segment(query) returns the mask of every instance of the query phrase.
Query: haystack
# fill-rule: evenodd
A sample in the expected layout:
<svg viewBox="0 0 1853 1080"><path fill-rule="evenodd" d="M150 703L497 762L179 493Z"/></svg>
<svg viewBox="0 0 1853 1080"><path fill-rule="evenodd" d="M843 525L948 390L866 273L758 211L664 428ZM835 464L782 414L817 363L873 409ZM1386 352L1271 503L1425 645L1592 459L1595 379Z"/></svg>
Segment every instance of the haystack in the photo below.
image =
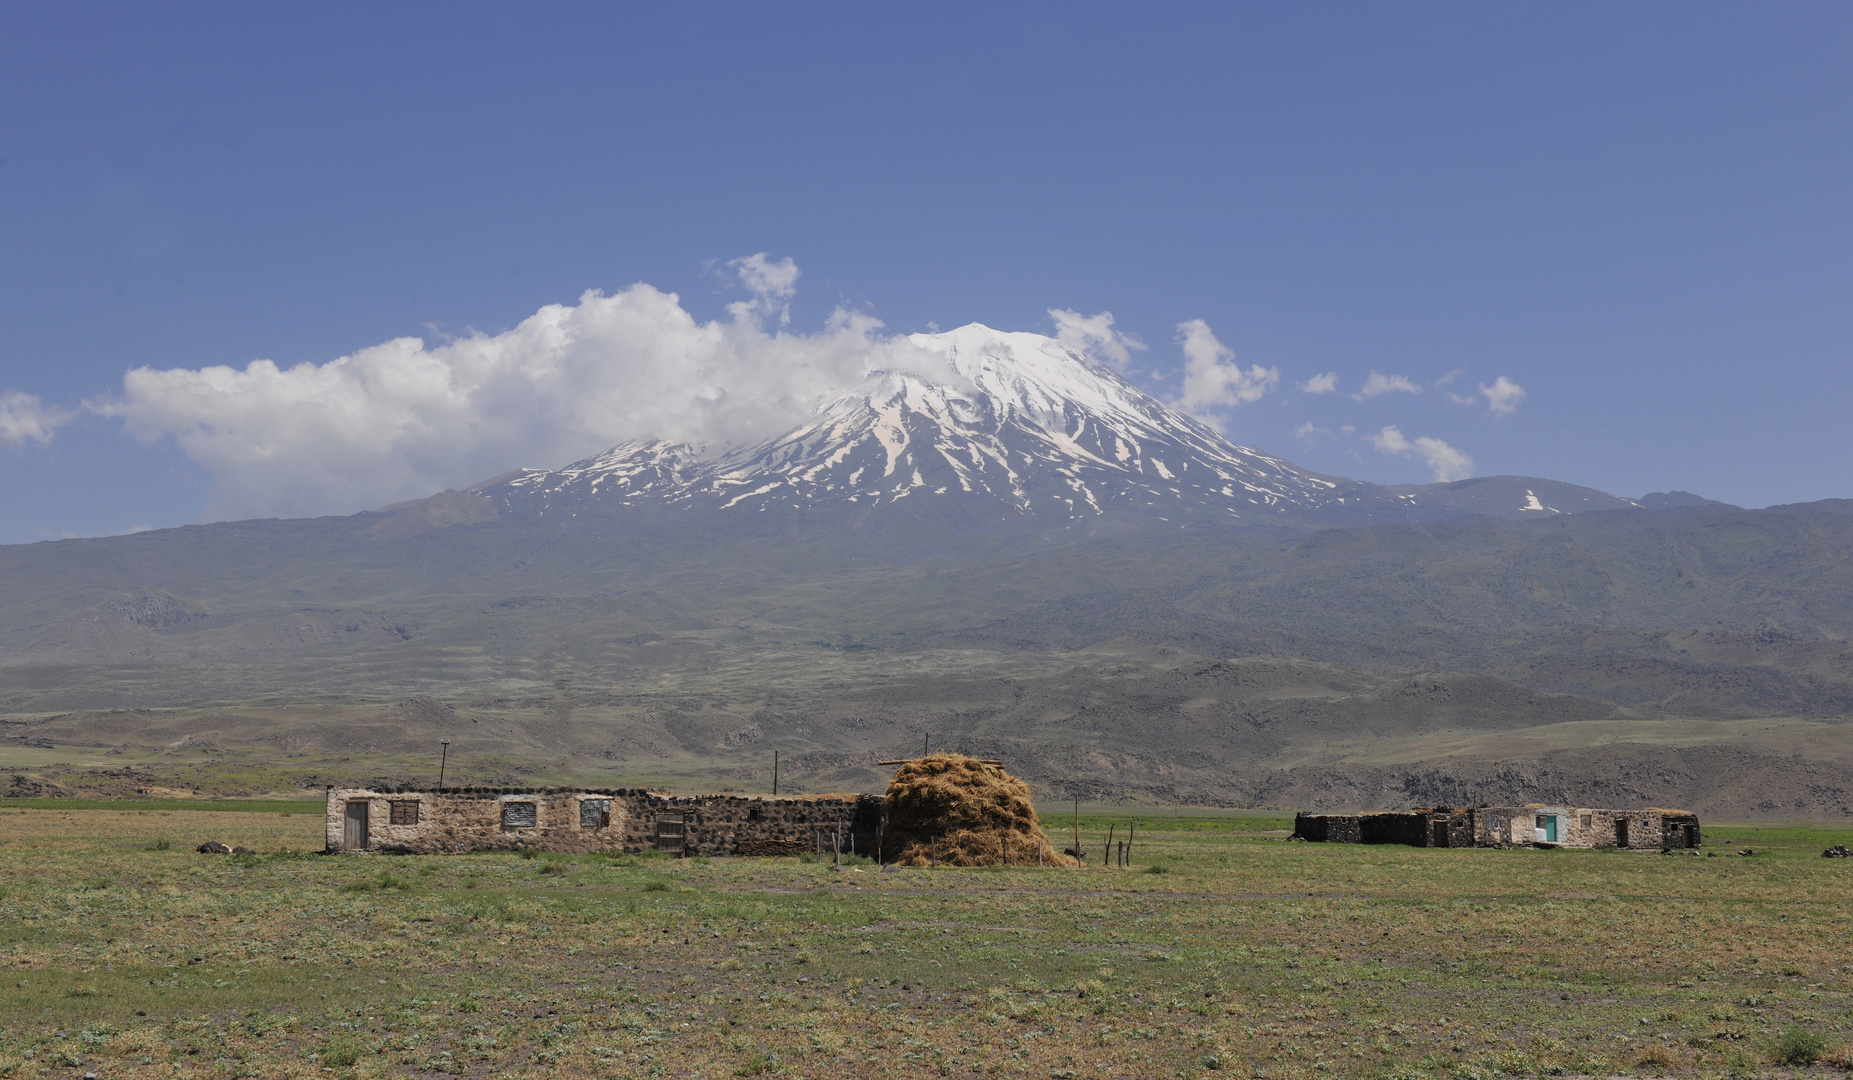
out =
<svg viewBox="0 0 1853 1080"><path fill-rule="evenodd" d="M884 846L900 865L924 866L934 862L955 866L997 866L1007 862L1014 865L1039 865L1050 866L1076 867L1080 864L1053 844L1040 827L1027 785L999 767L957 754L936 754L907 762L897 771L885 793Z"/></svg>

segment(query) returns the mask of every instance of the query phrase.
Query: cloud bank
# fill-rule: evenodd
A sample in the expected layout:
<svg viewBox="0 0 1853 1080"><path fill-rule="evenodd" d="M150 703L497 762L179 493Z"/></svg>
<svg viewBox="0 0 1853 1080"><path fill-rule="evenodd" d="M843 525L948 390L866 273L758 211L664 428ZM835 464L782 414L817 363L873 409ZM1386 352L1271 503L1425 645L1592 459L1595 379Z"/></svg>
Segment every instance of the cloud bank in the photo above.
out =
<svg viewBox="0 0 1853 1080"><path fill-rule="evenodd" d="M15 391L0 394L0 445L18 447L32 441L44 445L50 442L57 428L70 421L75 414L69 411L46 406L38 396Z"/></svg>
<svg viewBox="0 0 1853 1080"><path fill-rule="evenodd" d="M658 438L703 444L754 441L795 427L824 398L879 370L911 371L942 382L953 378L942 358L882 332L880 321L839 309L816 334L788 333L787 303L796 286L797 266L756 255L728 264L749 297L728 307L728 318L701 323L682 307L677 296L641 283L609 295L590 290L575 305L551 304L503 334L481 334L434 346L417 337L400 338L324 363L281 368L266 359L235 367L129 371L119 397L90 405L147 442L169 437L217 480L215 513L232 517L293 516L348 512L468 485L519 464L556 467L628 439ZM35 398L0 402L0 439L43 439L50 434Z"/></svg>
<svg viewBox="0 0 1853 1080"><path fill-rule="evenodd" d="M1452 447L1442 440L1424 436L1409 441L1396 426L1387 426L1367 438L1379 452L1403 457L1420 456L1430 469L1436 482L1448 482L1467 478L1472 475L1474 467L1472 459L1465 453Z"/></svg>
<svg viewBox="0 0 1853 1080"><path fill-rule="evenodd" d="M1279 369L1251 365L1246 371L1234 359L1234 352L1219 341L1205 321L1198 319L1178 324L1179 340L1185 356L1183 391L1174 405L1218 427L1220 423L1212 411L1251 403L1260 399L1277 386L1280 380Z"/></svg>

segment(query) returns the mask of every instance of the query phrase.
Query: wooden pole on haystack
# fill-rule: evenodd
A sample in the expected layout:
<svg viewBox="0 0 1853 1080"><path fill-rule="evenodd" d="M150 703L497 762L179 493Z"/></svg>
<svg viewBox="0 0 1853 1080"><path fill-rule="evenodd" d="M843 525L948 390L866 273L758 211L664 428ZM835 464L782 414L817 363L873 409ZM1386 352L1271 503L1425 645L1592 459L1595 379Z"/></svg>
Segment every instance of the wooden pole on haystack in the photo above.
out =
<svg viewBox="0 0 1853 1080"><path fill-rule="evenodd" d="M772 795L777 797L779 782L779 752L775 750L774 757L774 766L772 786Z"/></svg>

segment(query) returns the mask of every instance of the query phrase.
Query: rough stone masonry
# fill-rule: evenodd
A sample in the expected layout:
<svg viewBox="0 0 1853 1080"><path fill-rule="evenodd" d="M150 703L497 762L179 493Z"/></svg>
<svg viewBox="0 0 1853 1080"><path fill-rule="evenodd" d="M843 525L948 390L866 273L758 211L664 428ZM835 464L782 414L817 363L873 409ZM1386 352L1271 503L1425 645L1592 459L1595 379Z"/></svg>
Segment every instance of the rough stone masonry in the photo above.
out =
<svg viewBox="0 0 1853 1080"><path fill-rule="evenodd" d="M325 850L415 854L532 849L566 853L638 853L655 849L679 855L791 855L814 851L875 856L883 802L880 796L849 794L808 796L680 795L640 789L574 789L448 788L438 791L328 788Z"/></svg>
<svg viewBox="0 0 1853 1080"><path fill-rule="evenodd" d="M1699 848L1702 840L1698 816L1685 811L1654 808L1619 810L1531 804L1510 807L1432 808L1348 815L1298 813L1293 837L1306 841L1377 844L1391 843L1422 847L1520 847L1609 848L1650 851Z"/></svg>

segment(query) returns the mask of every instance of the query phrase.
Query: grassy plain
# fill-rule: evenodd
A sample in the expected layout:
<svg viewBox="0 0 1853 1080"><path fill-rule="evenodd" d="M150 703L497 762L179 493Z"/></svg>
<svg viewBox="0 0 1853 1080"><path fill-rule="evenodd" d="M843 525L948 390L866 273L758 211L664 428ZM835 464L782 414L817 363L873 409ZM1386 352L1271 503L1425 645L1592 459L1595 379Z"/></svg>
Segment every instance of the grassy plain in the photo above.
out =
<svg viewBox="0 0 1853 1080"><path fill-rule="evenodd" d="M221 1077L468 1075L639 1077L819 1076L1246 1077L1840 1073L1849 1059L1853 862L1818 857L1832 843L1853 843L1853 828L1710 826L1709 851L1756 850L1751 858L1556 851L1451 851L1286 843L1283 820L1229 813L1083 815L1096 864L1083 871L838 869L794 860L320 856L322 818L290 804L212 811L158 803L92 810L2 803L0 823L0 1076ZM1098 866L1105 828L1138 819L1133 869ZM259 855L205 856L190 849L207 838L254 849ZM1802 1059L1815 1039L1825 1051L1813 1067L1780 1063L1784 1049Z"/></svg>

